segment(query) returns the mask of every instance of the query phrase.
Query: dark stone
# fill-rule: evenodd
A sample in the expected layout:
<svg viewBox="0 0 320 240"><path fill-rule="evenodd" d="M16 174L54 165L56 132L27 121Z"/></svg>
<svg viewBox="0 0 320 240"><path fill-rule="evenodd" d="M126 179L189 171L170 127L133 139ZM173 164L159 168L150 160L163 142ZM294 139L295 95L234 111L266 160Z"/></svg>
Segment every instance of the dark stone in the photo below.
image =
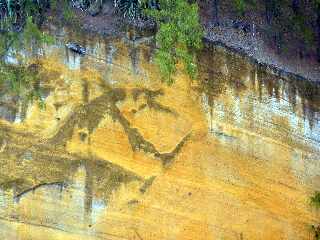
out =
<svg viewBox="0 0 320 240"><path fill-rule="evenodd" d="M232 26L233 28L241 30L245 32L246 33L252 32L251 31L251 25L240 20L233 20L232 22Z"/></svg>
<svg viewBox="0 0 320 240"><path fill-rule="evenodd" d="M87 48L83 47L77 43L68 43L67 42L66 47L72 51L82 55L86 54L86 49Z"/></svg>

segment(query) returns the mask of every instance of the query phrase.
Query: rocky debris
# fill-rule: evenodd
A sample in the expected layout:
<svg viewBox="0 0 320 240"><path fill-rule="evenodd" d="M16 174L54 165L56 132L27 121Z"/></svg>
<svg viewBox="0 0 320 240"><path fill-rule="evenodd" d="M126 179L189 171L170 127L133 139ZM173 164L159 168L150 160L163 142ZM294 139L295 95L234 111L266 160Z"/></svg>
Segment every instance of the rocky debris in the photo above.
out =
<svg viewBox="0 0 320 240"><path fill-rule="evenodd" d="M264 68L269 72L286 79L292 78L302 80L307 80L315 82L319 82L320 78L320 65L313 63L309 60L299 60L296 58L289 58L284 55L277 54L274 50L267 46L260 33L260 31L255 32L255 30L251 28L250 32L246 32L242 29L247 26L245 23L239 21L236 25L238 29L232 24L223 22L217 27L212 24L206 26L204 40L205 44L218 46L222 47L231 52L235 52L246 58L250 61Z"/></svg>

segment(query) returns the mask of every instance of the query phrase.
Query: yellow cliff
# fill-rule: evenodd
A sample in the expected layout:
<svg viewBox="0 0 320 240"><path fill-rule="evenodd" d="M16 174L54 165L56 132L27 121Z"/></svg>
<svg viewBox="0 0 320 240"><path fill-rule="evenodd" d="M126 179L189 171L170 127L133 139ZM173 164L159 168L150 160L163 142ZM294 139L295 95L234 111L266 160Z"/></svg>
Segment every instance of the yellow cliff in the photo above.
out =
<svg viewBox="0 0 320 240"><path fill-rule="evenodd" d="M41 86L49 90L43 110L36 102L28 104L25 119L21 122L1 121L0 186L0 239L11 240L66 240L93 239L164 240L267 239L311 239L310 226L320 220L319 216L309 203L309 197L320 185L319 143L320 139L319 111L320 103L318 98L304 94L307 88L302 83L288 82L267 74L238 57L217 48L207 48L199 57L200 68L199 79L192 81L180 72L176 75L175 82L171 87L162 82L156 67L152 62L153 46L149 39L143 39L138 43L123 39L87 39L83 37L78 40L87 42L88 55L81 57L65 50L62 44L45 48L46 54L39 61L40 66Z"/></svg>

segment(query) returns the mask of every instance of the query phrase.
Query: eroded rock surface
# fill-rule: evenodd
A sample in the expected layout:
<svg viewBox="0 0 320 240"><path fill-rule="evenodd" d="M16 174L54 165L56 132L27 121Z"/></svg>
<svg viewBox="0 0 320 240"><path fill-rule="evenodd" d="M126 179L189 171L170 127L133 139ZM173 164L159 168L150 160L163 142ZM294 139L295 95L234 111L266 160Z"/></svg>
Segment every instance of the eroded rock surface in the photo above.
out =
<svg viewBox="0 0 320 240"><path fill-rule="evenodd" d="M320 187L319 143L320 139L319 111L320 107L319 87L309 83L291 82L276 78L236 56L218 49L207 49L199 56L200 66L199 80L193 82L181 73L177 75L175 83L171 88L161 82L156 68L152 63L152 44L142 43L135 46L125 41L106 39L86 39L84 35L79 41L84 44L90 54L78 59L65 50L63 41L57 41L56 46L46 49L46 57L41 58L41 68L42 84L48 91L45 98L45 108L41 109L36 102L28 105L24 119L20 122L12 122L2 116L0 126L0 238L25 240L62 239L207 239L310 239L310 225L318 222L317 216L308 203L311 193ZM132 47L138 48L135 64L132 64Z"/></svg>

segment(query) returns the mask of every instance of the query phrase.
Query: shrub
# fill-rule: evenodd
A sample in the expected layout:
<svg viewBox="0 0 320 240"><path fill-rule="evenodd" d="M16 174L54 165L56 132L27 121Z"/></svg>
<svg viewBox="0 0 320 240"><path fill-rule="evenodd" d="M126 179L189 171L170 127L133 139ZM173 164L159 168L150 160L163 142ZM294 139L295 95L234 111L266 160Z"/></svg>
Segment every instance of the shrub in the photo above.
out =
<svg viewBox="0 0 320 240"><path fill-rule="evenodd" d="M172 78L176 71L176 67L178 63L182 63L185 71L193 80L197 75L196 52L202 48L202 43L203 31L199 20L198 7L196 3L191 4L186 0L159 0L160 9L147 9L146 11L147 15L152 16L157 22L159 29L156 36L156 39L158 47L155 57L155 61L159 68L162 75L162 79L169 84L173 84L173 78Z"/></svg>

